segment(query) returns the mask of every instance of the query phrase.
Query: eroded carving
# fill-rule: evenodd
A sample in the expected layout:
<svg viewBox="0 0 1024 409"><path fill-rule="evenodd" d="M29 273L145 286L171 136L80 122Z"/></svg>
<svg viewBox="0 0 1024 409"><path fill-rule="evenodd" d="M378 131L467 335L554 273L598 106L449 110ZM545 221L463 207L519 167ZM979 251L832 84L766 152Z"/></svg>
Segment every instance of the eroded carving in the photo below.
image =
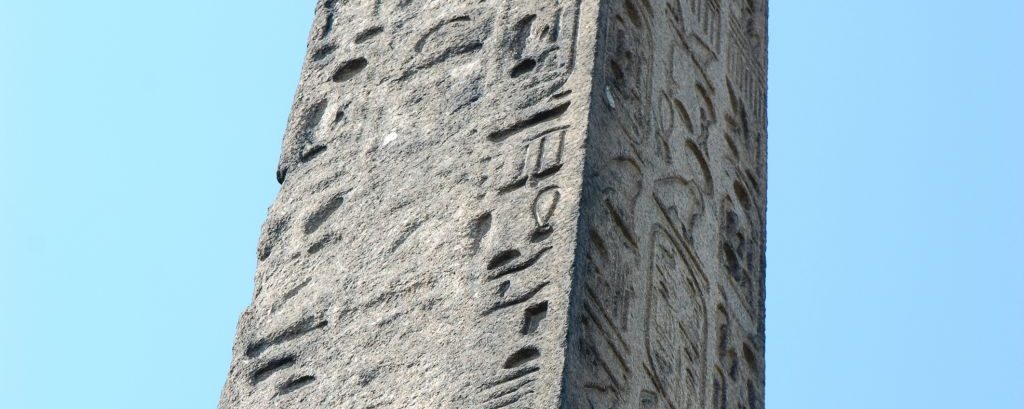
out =
<svg viewBox="0 0 1024 409"><path fill-rule="evenodd" d="M577 361L571 383L572 401L577 408L747 408L763 406L763 357L764 123L764 2L751 0L617 0L604 4L605 40L596 63L601 71L595 85L600 101L594 107L588 154L590 193L582 199L586 223L580 315L581 330L572 343Z"/></svg>
<svg viewBox="0 0 1024 409"><path fill-rule="evenodd" d="M645 344L652 381L669 408L703 408L707 362L706 346L708 341L707 291L709 283L698 263L662 228L656 227L652 234L649 277L647 281L647 298L645 326Z"/></svg>
<svg viewBox="0 0 1024 409"><path fill-rule="evenodd" d="M285 133L277 177L282 187L260 236L255 297L239 322L239 339L220 407L362 407L603 408L756 408L763 404L764 184L764 0L578 0L446 2L435 0L320 0L299 87Z"/></svg>

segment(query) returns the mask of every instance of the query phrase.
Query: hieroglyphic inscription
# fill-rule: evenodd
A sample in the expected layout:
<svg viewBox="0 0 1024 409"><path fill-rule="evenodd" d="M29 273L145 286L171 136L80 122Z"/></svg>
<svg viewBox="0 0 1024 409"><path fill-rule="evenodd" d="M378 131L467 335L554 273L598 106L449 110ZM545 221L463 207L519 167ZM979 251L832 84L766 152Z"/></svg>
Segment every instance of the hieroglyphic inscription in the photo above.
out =
<svg viewBox="0 0 1024 409"><path fill-rule="evenodd" d="M564 345L575 236L589 80L587 70L579 74L582 0L489 0L459 3L437 0L319 0L299 88L286 131L277 176L282 189L269 215L259 245L256 295L239 324L238 346L220 407L543 407L557 402L564 365Z"/></svg>
<svg viewBox="0 0 1024 409"><path fill-rule="evenodd" d="M714 316L717 328L715 334L716 342L714 346L717 364L712 374L711 407L721 408L763 409L763 352L763 346L759 346L762 335L743 329L744 325L739 324L726 306L719 304Z"/></svg>
<svg viewBox="0 0 1024 409"><path fill-rule="evenodd" d="M585 184L594 185L583 198L584 239L579 315L581 331L572 337L575 357L569 376L571 403L578 408L759 408L763 399L764 195L764 0L615 0L603 4L604 31L594 86L603 100L593 105Z"/></svg>
<svg viewBox="0 0 1024 409"><path fill-rule="evenodd" d="M752 1L743 1L731 8L728 18L728 34L729 44L726 64L729 83L740 94L744 108L752 123L753 132L760 131L766 118L765 114L766 82L766 71L764 43L765 39L765 6L762 2Z"/></svg>
<svg viewBox="0 0 1024 409"><path fill-rule="evenodd" d="M648 370L657 389L670 405L687 408L700 407L703 402L707 364L706 348L708 340L707 296L708 280L697 266L691 252L658 225L651 236L650 266L648 272L646 293L648 294L645 315L645 341Z"/></svg>
<svg viewBox="0 0 1024 409"><path fill-rule="evenodd" d="M563 87L575 64L580 0L545 2L535 8L516 9L505 5L502 20L515 22L500 49L505 64L498 64L491 77L491 83L515 83L520 92L505 99L521 109L508 120L498 120L486 137L498 153L488 174L487 197L496 203L487 211L495 215L491 236L495 239L485 245L479 262L484 266L485 295L480 314L501 323L497 327L505 341L496 353L492 376L481 385L478 404L485 408L536 407L544 404L535 393L539 382L558 382L557 378L544 377L543 366L552 362L543 358L552 351L539 341L549 333L545 319L554 304L550 284L560 276L568 276L570 272L553 270L548 255L556 245L552 237L569 226L556 222L558 213L566 211L560 184L567 136L573 125L565 119L572 102L564 99L572 90ZM520 197L522 205L510 208L502 206Z"/></svg>
<svg viewBox="0 0 1024 409"><path fill-rule="evenodd" d="M643 409L761 408L763 399L763 344L765 164L765 0L484 0L464 3L441 0L319 0L299 87L285 133L277 177L281 187L260 237L254 301L241 318L230 374L220 405L223 409L267 407L407 407Z"/></svg>

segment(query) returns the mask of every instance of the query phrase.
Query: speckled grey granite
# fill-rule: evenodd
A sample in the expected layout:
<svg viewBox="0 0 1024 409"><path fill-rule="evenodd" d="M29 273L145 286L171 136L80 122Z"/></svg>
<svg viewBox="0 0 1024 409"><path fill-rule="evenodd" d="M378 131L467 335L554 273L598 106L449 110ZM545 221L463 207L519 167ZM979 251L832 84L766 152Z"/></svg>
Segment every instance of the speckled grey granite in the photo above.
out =
<svg viewBox="0 0 1024 409"><path fill-rule="evenodd" d="M282 187L263 227L253 301L240 318L231 366L220 403L222 409L287 408L747 408L764 408L764 252L766 189L766 0L320 0L277 174Z"/></svg>

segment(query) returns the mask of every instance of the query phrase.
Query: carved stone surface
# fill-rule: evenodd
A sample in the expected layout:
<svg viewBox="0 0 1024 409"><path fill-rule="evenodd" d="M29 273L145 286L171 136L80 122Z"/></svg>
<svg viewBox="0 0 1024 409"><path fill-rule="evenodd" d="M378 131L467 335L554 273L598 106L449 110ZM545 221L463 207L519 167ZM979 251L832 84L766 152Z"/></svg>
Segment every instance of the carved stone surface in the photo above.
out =
<svg viewBox="0 0 1024 409"><path fill-rule="evenodd" d="M763 408L764 297L766 0L320 0L303 72L285 137L277 177L281 185L260 237L254 299L240 319L231 365L220 408Z"/></svg>

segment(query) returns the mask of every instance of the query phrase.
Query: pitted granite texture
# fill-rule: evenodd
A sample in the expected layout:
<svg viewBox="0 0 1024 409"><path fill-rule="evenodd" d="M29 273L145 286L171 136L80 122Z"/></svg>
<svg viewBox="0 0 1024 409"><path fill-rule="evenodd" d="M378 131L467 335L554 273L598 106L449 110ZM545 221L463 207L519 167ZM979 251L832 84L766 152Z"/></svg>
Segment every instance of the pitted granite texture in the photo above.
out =
<svg viewBox="0 0 1024 409"><path fill-rule="evenodd" d="M260 239L254 298L239 320L231 366L219 405L221 409L290 408L730 408L764 408L764 256L766 189L766 0L321 0L317 5L306 58L277 169L281 189L270 210Z"/></svg>

